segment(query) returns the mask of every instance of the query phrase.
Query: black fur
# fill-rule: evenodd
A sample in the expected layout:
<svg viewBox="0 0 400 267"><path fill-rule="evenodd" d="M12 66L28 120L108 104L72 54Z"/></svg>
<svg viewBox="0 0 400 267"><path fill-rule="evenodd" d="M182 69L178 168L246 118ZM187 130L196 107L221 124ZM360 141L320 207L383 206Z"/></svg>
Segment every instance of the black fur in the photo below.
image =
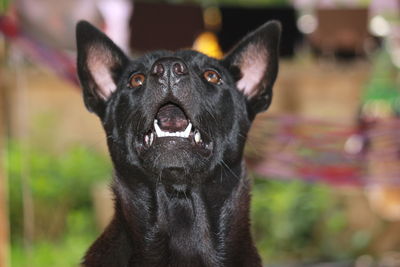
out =
<svg viewBox="0 0 400 267"><path fill-rule="evenodd" d="M249 182L246 176L242 155L247 133L256 114L268 108L272 97L272 87L278 72L278 46L281 26L276 22L267 23L248 35L222 60L213 59L195 51L185 50L175 52L156 51L134 60L128 59L120 49L102 33L86 22L80 22L77 27L78 73L83 89L85 105L99 116L106 132L108 146L115 170L112 186L115 197L115 216L108 227L89 249L83 261L83 266L192 266L211 266L215 267L232 266L261 266L261 261L251 239L249 219ZM194 132L187 139L175 137L158 138L150 145L143 140L153 131L153 122L165 104L172 104L184 112L186 118L201 135L202 139L200 143L194 141ZM203 74L209 70L217 72L222 79L217 83L207 82ZM130 82L133 75L139 73L145 76L142 86L132 86Z"/></svg>

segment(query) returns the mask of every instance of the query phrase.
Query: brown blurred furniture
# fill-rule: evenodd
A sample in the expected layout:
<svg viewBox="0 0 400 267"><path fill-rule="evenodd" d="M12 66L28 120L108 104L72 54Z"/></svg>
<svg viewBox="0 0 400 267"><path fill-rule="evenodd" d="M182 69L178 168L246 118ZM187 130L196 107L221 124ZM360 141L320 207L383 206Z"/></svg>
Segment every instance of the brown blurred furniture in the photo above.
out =
<svg viewBox="0 0 400 267"><path fill-rule="evenodd" d="M364 54L364 45L369 36L367 28L368 22L368 10L365 8L356 8L352 9L318 9L316 13L318 22L318 26L315 32L311 34L310 39L312 46L323 54L332 54L336 52L353 53L357 55L361 55Z"/></svg>
<svg viewBox="0 0 400 267"><path fill-rule="evenodd" d="M135 2L133 14L130 22L131 30L130 46L133 51L147 52L146 51L163 49L172 50L183 48L190 48L198 34L200 34L204 29L202 10L201 6L193 5L176 5L164 3L157 3Z"/></svg>

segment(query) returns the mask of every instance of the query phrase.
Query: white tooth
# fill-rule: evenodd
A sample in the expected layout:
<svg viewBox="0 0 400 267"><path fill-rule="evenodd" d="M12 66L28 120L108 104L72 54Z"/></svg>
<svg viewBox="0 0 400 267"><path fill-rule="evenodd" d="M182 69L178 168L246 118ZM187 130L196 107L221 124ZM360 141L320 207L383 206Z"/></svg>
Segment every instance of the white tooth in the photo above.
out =
<svg viewBox="0 0 400 267"><path fill-rule="evenodd" d="M157 120L154 120L154 128L156 132L156 136L159 137L179 137L188 138L190 134L192 127L192 123L191 125L190 121L185 131L177 132L170 132L164 131L159 127L158 122ZM149 141L150 139L150 145L151 145L154 139L154 136L150 135Z"/></svg>
<svg viewBox="0 0 400 267"><path fill-rule="evenodd" d="M158 121L156 120L154 120L154 129L155 127L157 137L161 137L163 136L163 132L158 125Z"/></svg>
<svg viewBox="0 0 400 267"><path fill-rule="evenodd" d="M151 146L154 140L154 134L152 133L151 132L150 136L149 140L150 138L149 142L150 146Z"/></svg>
<svg viewBox="0 0 400 267"><path fill-rule="evenodd" d="M199 131L196 131L194 137L195 142L198 143L201 141L201 135Z"/></svg>
<svg viewBox="0 0 400 267"><path fill-rule="evenodd" d="M147 135L146 134L144 140L146 145L150 144L149 143L149 136Z"/></svg>
<svg viewBox="0 0 400 267"><path fill-rule="evenodd" d="M187 127L183 133L183 136L181 137L188 138L192 128L192 123L191 125L190 121Z"/></svg>

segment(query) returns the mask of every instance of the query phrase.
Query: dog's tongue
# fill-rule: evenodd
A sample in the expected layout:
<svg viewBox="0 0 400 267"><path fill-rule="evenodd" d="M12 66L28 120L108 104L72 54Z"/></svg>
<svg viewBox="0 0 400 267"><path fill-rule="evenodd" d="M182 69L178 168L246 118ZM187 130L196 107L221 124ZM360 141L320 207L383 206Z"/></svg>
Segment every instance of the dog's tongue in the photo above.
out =
<svg viewBox="0 0 400 267"><path fill-rule="evenodd" d="M188 125L188 121L182 109L176 105L172 104L168 104L163 106L159 109L159 110L156 116L157 121L158 119L158 124L161 129L165 131L171 132L175 132L184 131Z"/></svg>

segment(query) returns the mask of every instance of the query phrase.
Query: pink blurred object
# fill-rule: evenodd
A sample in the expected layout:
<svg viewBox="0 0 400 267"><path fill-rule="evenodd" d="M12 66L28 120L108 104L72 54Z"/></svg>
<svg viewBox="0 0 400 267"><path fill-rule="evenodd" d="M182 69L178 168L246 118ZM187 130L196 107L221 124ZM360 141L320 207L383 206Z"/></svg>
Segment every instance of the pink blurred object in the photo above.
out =
<svg viewBox="0 0 400 267"><path fill-rule="evenodd" d="M97 0L97 5L105 21L106 26L105 28L105 32L124 52L129 53L129 40L130 36L129 21L132 15L133 9L133 0Z"/></svg>
<svg viewBox="0 0 400 267"><path fill-rule="evenodd" d="M38 40L22 32L15 20L9 17L4 16L0 18L0 31L14 47L18 48L22 53L25 56L34 62L46 67L65 80L70 82L78 86L79 84L76 74L75 57L62 51L49 46Z"/></svg>
<svg viewBox="0 0 400 267"><path fill-rule="evenodd" d="M0 17L0 32L16 47L28 58L38 64L46 67L62 78L76 85L79 85L76 74L75 63L75 27L77 22L83 19L89 21L96 26L105 30L117 44L124 48L128 48L129 33L128 24L132 9L131 10L132 1L126 0L77 0L61 1L43 0L39 1L31 0L15 0L9 12L9 16L4 16Z"/></svg>
<svg viewBox="0 0 400 267"><path fill-rule="evenodd" d="M61 49L75 50L75 25L79 20L84 19L89 21L97 26L103 26L103 20L95 2L97 1L89 0L75 0L63 1L43 0L39 1L33 0L16 0L13 2L19 22L22 31L47 45Z"/></svg>
<svg viewBox="0 0 400 267"><path fill-rule="evenodd" d="M386 15L384 14L391 13L398 13L400 8L400 2L397 0L372 0L370 6L370 11L372 15L381 14Z"/></svg>

